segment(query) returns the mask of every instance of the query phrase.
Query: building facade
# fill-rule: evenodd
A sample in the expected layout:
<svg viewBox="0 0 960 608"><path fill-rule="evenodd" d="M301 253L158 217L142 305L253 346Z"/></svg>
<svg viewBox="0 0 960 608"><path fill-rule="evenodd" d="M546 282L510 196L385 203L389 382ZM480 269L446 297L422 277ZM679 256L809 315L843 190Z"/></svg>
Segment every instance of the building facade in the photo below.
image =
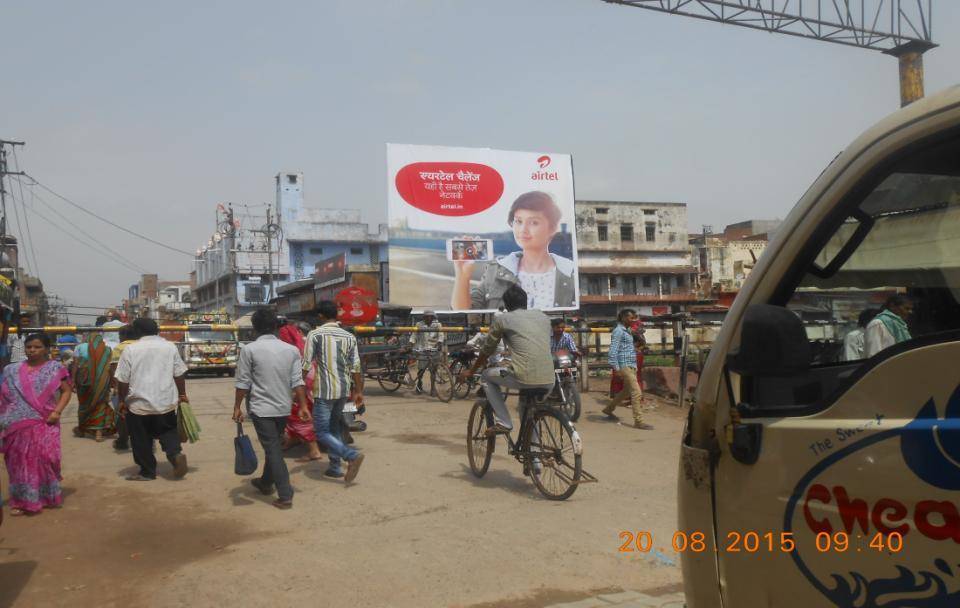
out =
<svg viewBox="0 0 960 608"><path fill-rule="evenodd" d="M723 303L729 302L742 286L769 242L769 235L777 229L780 220L749 220L727 226L722 234L713 234L706 228L702 234L690 237L691 251L698 268L701 295L706 298L719 299Z"/></svg>
<svg viewBox="0 0 960 608"><path fill-rule="evenodd" d="M633 308L646 315L680 311L684 306L698 301L699 297L696 287L697 270L692 261L688 240L686 204L681 203L608 201L576 201L576 225L578 245L581 303L581 312L588 317L612 317L622 308Z"/></svg>
<svg viewBox="0 0 960 608"><path fill-rule="evenodd" d="M224 313L235 319L278 297L278 287L312 277L316 263L342 253L348 264L370 266L380 269L387 261L387 233L385 224L372 233L358 210L309 208L304 206L303 174L299 172L284 172L276 175L276 199L274 204L261 210L244 210L230 206L219 205L217 230L205 246L197 252L193 303L197 311Z"/></svg>

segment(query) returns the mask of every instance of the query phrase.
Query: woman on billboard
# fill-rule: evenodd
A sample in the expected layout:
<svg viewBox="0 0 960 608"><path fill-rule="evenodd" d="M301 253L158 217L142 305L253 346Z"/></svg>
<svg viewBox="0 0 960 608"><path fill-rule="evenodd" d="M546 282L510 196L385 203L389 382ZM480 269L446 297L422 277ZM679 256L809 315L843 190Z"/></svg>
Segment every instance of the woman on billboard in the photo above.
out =
<svg viewBox="0 0 960 608"><path fill-rule="evenodd" d="M520 250L498 258L486 266L478 285L471 288L474 261L454 261L455 279L450 307L455 310L484 309L496 309L501 306L504 292L512 285L518 283L528 294L528 308L543 310L575 306L574 264L572 260L549 252L550 241L558 233L562 212L549 194L539 191L523 193L513 202L508 215L508 224L512 227L514 239Z"/></svg>

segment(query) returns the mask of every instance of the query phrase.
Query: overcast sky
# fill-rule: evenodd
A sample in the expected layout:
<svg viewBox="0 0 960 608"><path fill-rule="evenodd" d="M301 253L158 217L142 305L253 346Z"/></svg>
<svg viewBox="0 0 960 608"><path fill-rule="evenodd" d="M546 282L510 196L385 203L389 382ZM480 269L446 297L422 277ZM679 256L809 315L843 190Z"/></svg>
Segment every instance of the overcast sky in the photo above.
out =
<svg viewBox="0 0 960 608"><path fill-rule="evenodd" d="M586 0L547 0L250 2L6 2L0 12L4 62L0 77L0 138L26 140L18 155L22 168L53 189L122 225L191 252L211 236L217 202L260 204L274 200L274 174L288 170L304 171L307 206L360 209L369 223L386 222L385 142L487 147L573 154L578 198L687 202L691 230L708 223L717 228L748 218L782 218L828 162L860 132L899 106L897 60L879 53ZM118 303L138 274L30 216L40 275L47 289L74 304L100 306ZM143 242L84 215L38 190L69 222L57 217L36 198L32 205L98 250L105 245L165 279L188 278L192 259ZM934 15L934 39L943 45L925 56L928 95L960 81L960 3L937 0Z"/></svg>

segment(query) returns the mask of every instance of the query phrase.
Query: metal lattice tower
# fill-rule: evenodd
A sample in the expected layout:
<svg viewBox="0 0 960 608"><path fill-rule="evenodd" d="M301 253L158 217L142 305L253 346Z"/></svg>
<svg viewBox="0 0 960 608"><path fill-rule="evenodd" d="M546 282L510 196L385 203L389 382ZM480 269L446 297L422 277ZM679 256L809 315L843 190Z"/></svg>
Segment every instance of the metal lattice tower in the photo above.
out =
<svg viewBox="0 0 960 608"><path fill-rule="evenodd" d="M932 39L932 0L602 0L611 4L618 4L756 29L884 52L900 58L901 98L903 106L923 96L922 53L937 46Z"/></svg>

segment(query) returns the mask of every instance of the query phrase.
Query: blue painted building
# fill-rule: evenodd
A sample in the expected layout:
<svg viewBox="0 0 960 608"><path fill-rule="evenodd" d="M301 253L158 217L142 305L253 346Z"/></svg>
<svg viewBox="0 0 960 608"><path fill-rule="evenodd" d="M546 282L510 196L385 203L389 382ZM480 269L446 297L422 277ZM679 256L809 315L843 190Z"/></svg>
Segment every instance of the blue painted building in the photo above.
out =
<svg viewBox="0 0 960 608"><path fill-rule="evenodd" d="M222 205L218 206L218 229L208 243L197 251L194 299L198 310L206 312L224 312L236 318L266 304L274 297L279 286L313 276L316 262L344 253L349 268L354 271L383 271L387 260L387 231L385 225L379 225L376 232L371 232L358 210L315 208L304 206L303 174L299 172L283 172L276 176L276 202L268 208L253 213Z"/></svg>

